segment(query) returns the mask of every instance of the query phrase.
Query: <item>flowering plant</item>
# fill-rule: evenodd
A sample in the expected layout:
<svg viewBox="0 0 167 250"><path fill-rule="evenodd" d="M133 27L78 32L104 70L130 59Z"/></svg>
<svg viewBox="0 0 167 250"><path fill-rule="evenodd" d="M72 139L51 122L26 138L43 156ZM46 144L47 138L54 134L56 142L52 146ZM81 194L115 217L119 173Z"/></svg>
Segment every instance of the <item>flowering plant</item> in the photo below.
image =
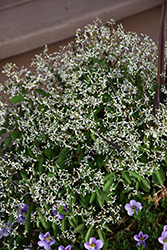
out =
<svg viewBox="0 0 167 250"><path fill-rule="evenodd" d="M8 220L12 227L10 235L4 234L0 244L1 250L6 250L8 246L18 249L26 248L37 249L37 244L49 250L52 244L62 249L64 245L75 250L88 248L119 249L130 249L131 244L126 241L120 241L130 229L127 223L131 220L135 232L140 231L135 226L135 219L141 229L145 211L146 219L144 224L152 225L157 237L155 218L161 218L150 212L152 205L146 210L142 194L152 195L152 190L157 191L158 187L165 183L165 165L167 161L166 146L167 127L166 94L166 86L162 87L161 91L165 96L155 117L153 113L153 105L158 67L157 62L158 56L156 44L146 35L139 36L133 32L126 33L121 24L116 28L113 20L109 21L107 25L103 25L101 20L97 19L94 25L87 25L83 34L78 28L75 41L60 49L58 53L49 54L47 46L41 55L36 56L31 65L34 69L30 70L23 68L19 71L16 65L10 64L5 65L4 71L9 78L5 83L3 90L10 105L0 104L5 111L1 111L2 120L0 121L1 133L7 135L6 141L2 142L3 155L0 159L0 204L1 222L2 228ZM124 205L132 219L124 217ZM119 227L126 229L123 234L119 235ZM136 212L142 208L140 221ZM137 196L142 204L132 199ZM54 236L54 240L50 238L50 234ZM21 210L17 211L19 203ZM39 234L41 241L37 241Z"/></svg>

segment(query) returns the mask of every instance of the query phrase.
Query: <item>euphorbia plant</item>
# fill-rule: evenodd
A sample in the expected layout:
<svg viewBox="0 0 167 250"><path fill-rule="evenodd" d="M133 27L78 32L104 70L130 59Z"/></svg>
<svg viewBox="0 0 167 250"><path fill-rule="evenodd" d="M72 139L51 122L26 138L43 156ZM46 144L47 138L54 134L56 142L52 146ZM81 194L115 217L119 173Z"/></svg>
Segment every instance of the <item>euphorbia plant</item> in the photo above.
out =
<svg viewBox="0 0 167 250"><path fill-rule="evenodd" d="M6 101L11 103L2 109L1 133L8 133L8 138L1 144L4 154L1 158L0 175L0 190L1 194L0 213L2 229L7 222L12 232L8 235L4 235L0 244L2 250L10 246L14 249L21 249L26 246L36 250L39 234L44 247L54 247L71 246L72 249L84 249L84 243L88 242L87 247L94 247L96 242L89 239L100 239L98 248L111 249L117 241L117 237L125 222L131 220L127 217L123 220L125 212L124 205L137 195L143 203L143 198L150 196L161 185L165 185L165 174L164 170L167 160L166 148L167 116L165 102L166 87L162 86L161 91L164 95L163 103L158 102L156 87L157 83L158 59L158 49L155 43L146 35L139 36L135 33L131 32L126 33L121 24L116 27L113 20L109 21L107 25L103 25L101 20L97 19L94 25L87 25L83 34L78 28L75 41L60 49L58 53L49 54L47 47L41 55L36 56L31 65L32 70L28 70L23 67L20 72L14 64L7 64L4 69L9 78L5 83L4 91L6 95ZM24 212L22 221L18 221L18 208L24 208L25 204L28 209ZM125 242L121 247L130 249L132 245L132 239L129 243ZM153 225L153 217L157 218L154 212L150 221L146 220L144 224ZM133 221L134 228L136 235L141 229L137 230ZM153 100L159 105L153 109ZM150 205L145 215L150 214ZM159 62L163 59L159 57ZM120 244L115 245L120 248Z"/></svg>

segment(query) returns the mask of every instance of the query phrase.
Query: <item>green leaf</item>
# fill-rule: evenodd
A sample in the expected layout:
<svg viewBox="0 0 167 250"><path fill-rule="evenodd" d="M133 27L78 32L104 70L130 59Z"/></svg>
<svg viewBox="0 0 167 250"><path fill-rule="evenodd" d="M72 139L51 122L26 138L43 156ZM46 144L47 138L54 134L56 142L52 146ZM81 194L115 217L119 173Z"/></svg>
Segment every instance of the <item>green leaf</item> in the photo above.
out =
<svg viewBox="0 0 167 250"><path fill-rule="evenodd" d="M41 157L38 164L38 170L40 173L44 173L45 171L45 169L43 165L44 161L43 157L42 159Z"/></svg>
<svg viewBox="0 0 167 250"><path fill-rule="evenodd" d="M73 228L77 228L75 227L77 226L73 220L68 218L68 220L70 224Z"/></svg>
<svg viewBox="0 0 167 250"><path fill-rule="evenodd" d="M15 104L18 103L22 102L24 99L25 98L21 95L19 95L12 97L10 100L10 102Z"/></svg>
<svg viewBox="0 0 167 250"><path fill-rule="evenodd" d="M152 176L155 183L155 184L160 185L162 185L160 186L164 185L165 176L164 172L162 168L158 168L160 169L155 170Z"/></svg>
<svg viewBox="0 0 167 250"><path fill-rule="evenodd" d="M91 134L90 134L92 139L94 139L92 140L96 142L96 137L94 133L95 132L91 132Z"/></svg>
<svg viewBox="0 0 167 250"><path fill-rule="evenodd" d="M0 134L4 134L8 131L6 129L2 129L0 132Z"/></svg>
<svg viewBox="0 0 167 250"><path fill-rule="evenodd" d="M55 157L57 154L55 148L50 147L44 150L44 155L49 158Z"/></svg>
<svg viewBox="0 0 167 250"><path fill-rule="evenodd" d="M82 231L84 229L85 225L83 224L78 225L74 230L74 233L78 233Z"/></svg>
<svg viewBox="0 0 167 250"><path fill-rule="evenodd" d="M115 172L108 174L103 178L103 182L107 181L107 180L115 174Z"/></svg>
<svg viewBox="0 0 167 250"><path fill-rule="evenodd" d="M47 228L47 224L42 213L41 212L39 208L37 210L39 217L41 223L45 229Z"/></svg>
<svg viewBox="0 0 167 250"><path fill-rule="evenodd" d="M26 174L24 170L20 170L20 172L22 179L27 180L28 180L27 174Z"/></svg>
<svg viewBox="0 0 167 250"><path fill-rule="evenodd" d="M64 215L69 215L69 212L68 212L64 210L64 206L62 206L57 209L57 213Z"/></svg>
<svg viewBox="0 0 167 250"><path fill-rule="evenodd" d="M33 158L34 158L34 155L30 149L29 147L27 150L29 155Z"/></svg>
<svg viewBox="0 0 167 250"><path fill-rule="evenodd" d="M105 242L105 243L103 247L103 250L108 250L108 247L110 243L110 239L108 237L106 241Z"/></svg>
<svg viewBox="0 0 167 250"><path fill-rule="evenodd" d="M31 203L29 207L28 211L25 218L25 228L28 232L30 229L31 215L31 214L33 211L33 203Z"/></svg>
<svg viewBox="0 0 167 250"><path fill-rule="evenodd" d="M16 238L16 242L19 246L22 239L22 236L20 235L19 234Z"/></svg>
<svg viewBox="0 0 167 250"><path fill-rule="evenodd" d="M89 242L90 237L91 238L93 230L93 226L90 226L90 227L87 232L85 238L85 242Z"/></svg>
<svg viewBox="0 0 167 250"><path fill-rule="evenodd" d="M136 184L136 189L138 190L140 186L140 183L137 179Z"/></svg>
<svg viewBox="0 0 167 250"><path fill-rule="evenodd" d="M83 150L82 150L80 145L78 143L77 150L77 158L79 163L83 158L85 156L83 154Z"/></svg>
<svg viewBox="0 0 167 250"><path fill-rule="evenodd" d="M69 149L67 148L63 148L60 153L58 158L55 162L55 164L57 164L61 167L63 167L66 159L69 153Z"/></svg>
<svg viewBox="0 0 167 250"><path fill-rule="evenodd" d="M150 189L150 183L147 179L143 178L142 179L140 183L140 186L144 191L149 193Z"/></svg>
<svg viewBox="0 0 167 250"><path fill-rule="evenodd" d="M95 190L98 197L101 197L101 190L96 187L95 186Z"/></svg>
<svg viewBox="0 0 167 250"><path fill-rule="evenodd" d="M100 168L104 165L104 161L105 157L104 155L97 155L96 160L98 167Z"/></svg>
<svg viewBox="0 0 167 250"><path fill-rule="evenodd" d="M96 191L97 196L97 200L100 206L102 206L104 203L107 197L107 193L105 192L104 192L96 187L95 189Z"/></svg>
<svg viewBox="0 0 167 250"><path fill-rule="evenodd" d="M40 94L44 96L49 96L49 93L46 93L44 90L40 89L36 89L36 91Z"/></svg>
<svg viewBox="0 0 167 250"><path fill-rule="evenodd" d="M114 177L111 178L105 183L103 187L103 191L104 191L108 190L113 183L114 181Z"/></svg>
<svg viewBox="0 0 167 250"><path fill-rule="evenodd" d="M96 196L96 192L93 192L91 195L89 202L91 204L94 200Z"/></svg>
<svg viewBox="0 0 167 250"><path fill-rule="evenodd" d="M64 231L65 231L67 227L67 224L65 216L62 220L61 227L63 232Z"/></svg>
<svg viewBox="0 0 167 250"><path fill-rule="evenodd" d="M123 171L125 172L122 172L122 175L126 181L130 184L132 183L132 182L129 175L127 171Z"/></svg>
<svg viewBox="0 0 167 250"><path fill-rule="evenodd" d="M128 170L129 173L140 181L141 181L142 177L138 174L135 172Z"/></svg>
<svg viewBox="0 0 167 250"><path fill-rule="evenodd" d="M111 233L113 231L106 225L104 225L104 227L107 231Z"/></svg>
<svg viewBox="0 0 167 250"><path fill-rule="evenodd" d="M11 144L12 140L12 136L11 135L8 137L7 138L5 141L5 149Z"/></svg>
<svg viewBox="0 0 167 250"><path fill-rule="evenodd" d="M38 229L40 226L40 221L38 217L36 219L36 225Z"/></svg>
<svg viewBox="0 0 167 250"><path fill-rule="evenodd" d="M53 222L52 223L52 227L55 235L58 233L59 229L57 225Z"/></svg>
<svg viewBox="0 0 167 250"><path fill-rule="evenodd" d="M80 204L85 208L87 208L85 203L80 199L79 200Z"/></svg>
<svg viewBox="0 0 167 250"><path fill-rule="evenodd" d="M14 221L14 215L12 213L9 218L9 225L13 223L12 222Z"/></svg>
<svg viewBox="0 0 167 250"><path fill-rule="evenodd" d="M12 132L11 133L14 138L14 139L21 138L22 132L21 132L17 130L16 130Z"/></svg>
<svg viewBox="0 0 167 250"><path fill-rule="evenodd" d="M103 244L105 244L105 239L104 234L102 230L98 228L97 231L98 234L100 239L102 240Z"/></svg>
<svg viewBox="0 0 167 250"><path fill-rule="evenodd" d="M73 220L77 227L78 223L78 216L76 216L78 215L74 216Z"/></svg>

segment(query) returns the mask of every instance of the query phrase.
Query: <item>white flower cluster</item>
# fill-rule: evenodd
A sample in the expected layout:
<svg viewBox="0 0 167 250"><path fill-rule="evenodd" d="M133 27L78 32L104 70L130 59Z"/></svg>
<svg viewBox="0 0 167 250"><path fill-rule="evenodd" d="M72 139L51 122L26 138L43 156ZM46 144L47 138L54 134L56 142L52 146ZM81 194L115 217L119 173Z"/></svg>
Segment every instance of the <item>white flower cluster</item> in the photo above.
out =
<svg viewBox="0 0 167 250"><path fill-rule="evenodd" d="M43 54L36 56L32 63L32 72L24 68L19 71L15 65L7 64L4 70L9 78L6 82L6 93L11 101L18 97L22 97L21 102L15 102L9 106L3 107L1 115L8 121L8 126L3 128L12 133L13 137L13 153L1 158L0 179L0 192L2 199L0 207L1 211L9 214L15 210L19 202L23 202L28 197L38 206L46 221L53 221L62 229L60 222L57 218L53 220L51 216L52 207L59 201L65 203L71 212L69 219L79 216L84 220L86 226L93 225L97 228L103 228L108 223L114 223L120 219L120 213L121 205L116 204L117 198L114 192L116 182L122 182L125 189L128 188L135 192L135 188L124 184L121 173L124 170L131 170L142 176L153 173L154 169L159 167L165 158L167 127L167 115L165 102L155 118L152 113L155 90L157 69L157 45L146 35L139 36L133 32L126 33L121 25L114 29L112 19L105 27L98 18L94 25L87 25L83 33L78 29L75 42L64 47L57 53L49 54L46 46ZM92 203L87 210L84 206L82 201L88 197L97 189L103 190L103 179L107 173L114 173L114 183L110 186L106 202L97 208ZM61 236L75 240L75 235L65 231ZM70 153L66 156L59 156L63 148L68 149ZM166 94L166 88L161 90ZM82 196L83 200L77 200ZM70 200L74 201L71 205Z"/></svg>

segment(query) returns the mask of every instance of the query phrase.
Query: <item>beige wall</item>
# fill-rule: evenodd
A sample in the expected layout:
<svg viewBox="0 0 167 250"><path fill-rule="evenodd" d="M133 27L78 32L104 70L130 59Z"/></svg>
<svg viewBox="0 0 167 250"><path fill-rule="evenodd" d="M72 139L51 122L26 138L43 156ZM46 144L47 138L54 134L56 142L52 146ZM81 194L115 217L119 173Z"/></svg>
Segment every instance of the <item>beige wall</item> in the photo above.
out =
<svg viewBox="0 0 167 250"><path fill-rule="evenodd" d="M163 7L159 6L143 12L126 18L121 20L117 21L117 23L123 23L124 28L128 31L134 31L138 33L145 33L149 35L156 43L158 39L159 29L159 22L161 14L161 10L162 8ZM31 60L35 55L36 54L38 54L43 51L43 47L38 49L15 56L1 60L0 63L0 82L3 83L5 79L5 75L1 73L3 69L3 67L6 63L11 62L15 63L20 68L23 64L25 67L29 67ZM58 51L60 45L66 45L69 41L74 39L74 37L62 41L48 45L50 52L57 51Z"/></svg>

